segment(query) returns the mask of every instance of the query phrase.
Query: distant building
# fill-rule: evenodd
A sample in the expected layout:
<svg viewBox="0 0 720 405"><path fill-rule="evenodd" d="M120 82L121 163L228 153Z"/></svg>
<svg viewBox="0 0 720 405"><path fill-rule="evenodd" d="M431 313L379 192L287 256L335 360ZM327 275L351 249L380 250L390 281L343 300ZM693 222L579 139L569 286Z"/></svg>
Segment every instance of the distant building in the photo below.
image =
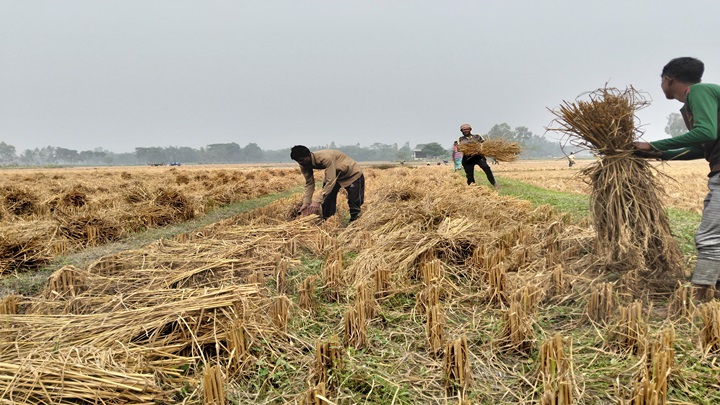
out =
<svg viewBox="0 0 720 405"><path fill-rule="evenodd" d="M413 149L412 154L413 152L413 158L414 160L423 159L428 157L427 154L420 149Z"/></svg>

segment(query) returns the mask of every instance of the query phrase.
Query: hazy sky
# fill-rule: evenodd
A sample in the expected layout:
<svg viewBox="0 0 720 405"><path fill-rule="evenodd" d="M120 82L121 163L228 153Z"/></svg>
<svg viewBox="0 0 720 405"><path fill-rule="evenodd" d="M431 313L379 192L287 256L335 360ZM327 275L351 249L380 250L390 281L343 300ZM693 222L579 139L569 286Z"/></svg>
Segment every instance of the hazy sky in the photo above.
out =
<svg viewBox="0 0 720 405"><path fill-rule="evenodd" d="M665 99L659 87L661 66L676 56L695 56L706 62L705 82L720 82L720 4L717 0L491 1L421 0L291 1L77 0L52 1L0 0L0 140L15 146L17 151L50 145L85 151L99 147L116 152L131 152L136 147L161 146L201 147L213 143L256 143L264 149L279 149L298 144L394 144L439 142L448 146L459 134L459 124L467 122L482 134L498 123L528 127L534 134L543 134L553 118L548 109L605 85L622 88L630 85L649 94L653 103L639 114L649 140L664 138L665 118L682 105Z"/></svg>

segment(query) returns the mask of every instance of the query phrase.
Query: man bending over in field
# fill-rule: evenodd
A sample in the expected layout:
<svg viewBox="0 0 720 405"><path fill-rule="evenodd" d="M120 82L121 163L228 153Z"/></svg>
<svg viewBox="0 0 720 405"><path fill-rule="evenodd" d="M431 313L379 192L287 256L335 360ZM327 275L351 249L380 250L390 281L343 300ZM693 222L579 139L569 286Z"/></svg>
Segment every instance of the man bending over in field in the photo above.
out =
<svg viewBox="0 0 720 405"><path fill-rule="evenodd" d="M708 299L709 291L714 288L714 298L720 298L720 213L720 145L718 133L718 124L720 112L720 85L701 83L705 65L698 59L686 57L672 59L664 67L661 74L661 87L667 99L676 99L685 105L680 110L689 131L677 137L651 142L634 142L642 157L685 160L704 158L709 161L710 170L708 184L709 192L705 198L701 222L695 237L697 252L697 262L692 277L695 299L700 300Z"/></svg>
<svg viewBox="0 0 720 405"><path fill-rule="evenodd" d="M290 157L300 165L301 171L305 179L305 187L302 205L299 212L303 215L308 215L317 212L322 207L322 218L326 219L336 213L337 194L342 186L347 192L347 196L351 222L357 219L360 214L362 205L364 201L364 176L359 164L342 152L335 150L320 150L312 153L306 146L298 145L292 148ZM323 169L325 173L322 190L314 197L315 182L313 169Z"/></svg>

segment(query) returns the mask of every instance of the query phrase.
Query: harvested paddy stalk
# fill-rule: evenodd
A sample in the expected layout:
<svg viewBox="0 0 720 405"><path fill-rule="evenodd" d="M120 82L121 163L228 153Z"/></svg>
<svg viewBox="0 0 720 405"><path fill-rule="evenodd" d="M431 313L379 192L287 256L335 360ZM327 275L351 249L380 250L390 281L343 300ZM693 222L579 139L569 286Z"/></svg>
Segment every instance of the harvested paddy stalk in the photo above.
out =
<svg viewBox="0 0 720 405"><path fill-rule="evenodd" d="M226 400L222 375L219 367L215 365L204 368L202 377L203 393L203 405L224 405Z"/></svg>
<svg viewBox="0 0 720 405"><path fill-rule="evenodd" d="M426 311L426 335L428 347L428 351L434 356L441 354L443 349L443 334L445 323L444 313L440 305L430 305Z"/></svg>
<svg viewBox="0 0 720 405"><path fill-rule="evenodd" d="M524 312L527 314L535 316L537 314L539 302L543 299L544 291L539 286L532 284L528 284L516 290L512 296L511 300L519 303Z"/></svg>
<svg viewBox="0 0 720 405"><path fill-rule="evenodd" d="M599 283L591 287L590 297L587 304L586 312L589 319L595 322L606 323L614 313L617 307L617 300L613 291L613 283Z"/></svg>
<svg viewBox="0 0 720 405"><path fill-rule="evenodd" d="M0 302L0 315L17 314L17 309L18 305L16 296L14 294L10 294L2 298Z"/></svg>
<svg viewBox="0 0 720 405"><path fill-rule="evenodd" d="M645 348L645 362L641 364L639 369L633 378L632 387L629 393L629 398L625 399L623 394L618 395L621 404L638 405L643 405L647 404L656 405L663 405L667 403L668 381L675 366L674 351L673 347L675 336L674 329L671 327L661 332L651 340L646 343ZM616 390L620 391L620 387L616 387Z"/></svg>
<svg viewBox="0 0 720 405"><path fill-rule="evenodd" d="M276 298L273 302L270 308L270 316L274 325L283 332L287 332L288 321L290 305L290 301L287 297L283 295Z"/></svg>
<svg viewBox="0 0 720 405"><path fill-rule="evenodd" d="M442 276L442 272L441 261L437 259L434 259L427 262L421 263L420 268L421 276L422 280L425 285L429 285L433 283L439 282Z"/></svg>
<svg viewBox="0 0 720 405"><path fill-rule="evenodd" d="M671 233L668 217L660 200L663 190L654 177L653 167L644 159L633 155L634 143L643 133L634 125L635 112L650 103L638 92L631 87L623 91L613 88L603 88L587 94L589 100L577 100L573 103L565 102L557 110L551 111L557 118L552 122L559 127L549 129L564 134L576 149L585 149L599 156L600 160L583 169L582 173L590 179L592 187L590 206L597 235L596 252L603 260L608 269L624 271L634 269L643 269L645 281L653 281L666 287L668 279L673 281L681 276L682 255Z"/></svg>
<svg viewBox="0 0 720 405"><path fill-rule="evenodd" d="M447 343L444 349L443 371L445 383L445 389L447 397L457 397L463 400L466 398L466 391L472 379L472 370L469 361L469 352L467 342L467 337L464 335L452 341Z"/></svg>
<svg viewBox="0 0 720 405"><path fill-rule="evenodd" d="M42 297L48 299L69 298L74 296L79 293L84 285L86 277L83 272L78 271L78 269L71 265L67 265L54 272L48 279L46 286L42 294Z"/></svg>
<svg viewBox="0 0 720 405"><path fill-rule="evenodd" d="M439 287L435 284L431 284L420 291L416 296L415 311L421 314L427 312L428 308L434 305L439 305L440 291Z"/></svg>
<svg viewBox="0 0 720 405"><path fill-rule="evenodd" d="M558 333L555 336L544 342L540 348L539 357L539 367L538 374L543 386L543 394L541 398L541 405L570 405L574 403L572 394L575 386L571 372L572 360L565 354L563 337ZM572 354L572 347L568 350Z"/></svg>
<svg viewBox="0 0 720 405"><path fill-rule="evenodd" d="M339 370L343 366L342 355L342 347L337 335L332 335L328 341L318 341L316 344L316 353L314 374L315 380L318 384L323 384L323 388L326 386L333 386L336 381L332 377L332 373Z"/></svg>
<svg viewBox="0 0 720 405"><path fill-rule="evenodd" d="M229 356L229 360L228 371L236 371L241 369L249 355L249 337L244 327L244 323L241 318L237 318L232 323L227 333L227 340Z"/></svg>
<svg viewBox="0 0 720 405"><path fill-rule="evenodd" d="M565 271L563 266L561 264L557 264L552 271L550 278L550 290L548 294L549 296L558 297L568 293L571 289L571 286L565 275Z"/></svg>
<svg viewBox="0 0 720 405"><path fill-rule="evenodd" d="M668 316L674 318L683 318L692 319L696 309L692 299L693 295L693 288L691 284L685 283L678 281L677 286L668 305Z"/></svg>
<svg viewBox="0 0 720 405"><path fill-rule="evenodd" d="M280 294L288 294L287 275L288 261L281 258L278 262L275 268L275 278L277 293Z"/></svg>
<svg viewBox="0 0 720 405"><path fill-rule="evenodd" d="M717 353L720 352L720 302L716 301L712 301L701 305L699 307L700 316L703 322L703 326L700 332L701 341L703 349L707 352Z"/></svg>
<svg viewBox="0 0 720 405"><path fill-rule="evenodd" d="M322 269L323 287L323 294L329 302L339 302L342 294L343 285L342 276L343 265L342 262L342 254L339 250L335 250L330 254L329 254Z"/></svg>
<svg viewBox="0 0 720 405"><path fill-rule="evenodd" d="M298 291L298 304L302 309L310 311L313 307L314 302L315 286L316 276L310 276L305 278L302 282L300 287Z"/></svg>
<svg viewBox="0 0 720 405"><path fill-rule="evenodd" d="M373 285L368 282L360 285L357 287L356 291L355 302L362 302L365 309L365 318L368 322L372 320L375 316L377 308L377 304L374 297Z"/></svg>
<svg viewBox="0 0 720 405"><path fill-rule="evenodd" d="M390 288L391 283L390 278L391 274L390 270L383 266L376 269L373 274L374 289L375 293L375 297L379 299L385 297L387 293Z"/></svg>
<svg viewBox="0 0 720 405"><path fill-rule="evenodd" d="M503 310L502 315L502 321L503 325L498 338L501 350L507 352L516 352L525 355L529 354L535 345L535 334L533 328L533 320L527 313L523 307L522 301L511 300L507 309Z"/></svg>
<svg viewBox="0 0 720 405"><path fill-rule="evenodd" d="M620 318L610 330L608 342L612 345L622 350L626 350L634 354L641 352L646 341L648 330L648 319L642 315L642 302L638 300L628 305L620 308Z"/></svg>
<svg viewBox="0 0 720 405"><path fill-rule="evenodd" d="M245 282L248 284L255 284L260 288L265 286L266 280L265 282L265 277L262 271L254 271L247 276Z"/></svg>
<svg viewBox="0 0 720 405"><path fill-rule="evenodd" d="M508 287L507 273L503 265L497 265L490 268L487 274L487 281L489 286L488 293L488 301L503 306L507 304L509 296Z"/></svg>
<svg viewBox="0 0 720 405"><path fill-rule="evenodd" d="M346 311L344 319L345 341L347 345L352 346L358 350L367 346L367 320L366 315L367 311L366 307L367 303L361 299L356 299L353 305Z"/></svg>
<svg viewBox="0 0 720 405"><path fill-rule="evenodd" d="M305 396L301 398L300 405L325 405L329 403L326 398L326 394L325 383L321 382L316 385L309 388L306 392Z"/></svg>

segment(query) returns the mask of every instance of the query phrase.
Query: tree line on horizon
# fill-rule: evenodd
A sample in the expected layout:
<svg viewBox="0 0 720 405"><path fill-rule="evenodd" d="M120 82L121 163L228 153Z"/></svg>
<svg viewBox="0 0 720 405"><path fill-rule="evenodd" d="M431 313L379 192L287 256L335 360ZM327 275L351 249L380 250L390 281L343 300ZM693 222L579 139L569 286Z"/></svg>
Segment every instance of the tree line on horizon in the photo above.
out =
<svg viewBox="0 0 720 405"><path fill-rule="evenodd" d="M290 163L290 145L286 148L274 150L264 150L255 143L250 143L243 147L236 143L217 143L198 148L172 146L164 147L136 147L134 152L116 153L100 148L81 151L59 147L48 146L43 148L27 149L18 154L15 147L3 141L0 144L0 165L9 166L72 165L130 165L163 164L171 162L178 162L182 164L264 163ZM400 146L396 143L390 144L375 143L369 146L353 145L336 145L334 141L326 145L307 146L312 150L327 149L338 149L358 161L408 161L413 159L413 151L418 150L430 159L449 160L451 156L452 144L459 136L459 131L458 136L448 135L441 143L437 142L416 145L413 149L408 141ZM561 145L556 141L550 141L543 136L534 134L526 127L522 126L512 128L506 123L493 125L484 135L491 138L503 138L520 144L523 151L520 158L531 159L553 158L564 155ZM672 114L668 118L669 123L666 131L678 121Z"/></svg>

